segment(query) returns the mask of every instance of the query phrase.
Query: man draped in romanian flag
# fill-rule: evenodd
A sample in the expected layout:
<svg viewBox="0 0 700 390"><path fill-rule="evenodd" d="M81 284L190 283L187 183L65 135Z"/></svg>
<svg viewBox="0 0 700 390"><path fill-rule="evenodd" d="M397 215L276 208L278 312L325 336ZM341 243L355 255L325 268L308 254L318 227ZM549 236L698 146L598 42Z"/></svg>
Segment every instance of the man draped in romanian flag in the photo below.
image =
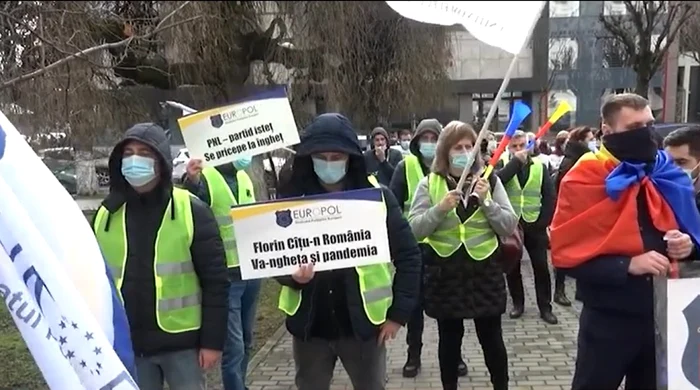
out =
<svg viewBox="0 0 700 390"><path fill-rule="evenodd" d="M572 390L593 389L600 390L617 389L624 377L627 389L656 389L655 340L652 277L667 275L674 261L695 259L700 235L700 215L694 204L693 188L687 175L674 165L666 153L659 150L653 135L653 115L646 99L634 94L620 94L608 98L602 106L603 146L597 153L586 153L562 180L551 232L552 264L577 280L578 294L583 304L580 320L576 368Z"/></svg>

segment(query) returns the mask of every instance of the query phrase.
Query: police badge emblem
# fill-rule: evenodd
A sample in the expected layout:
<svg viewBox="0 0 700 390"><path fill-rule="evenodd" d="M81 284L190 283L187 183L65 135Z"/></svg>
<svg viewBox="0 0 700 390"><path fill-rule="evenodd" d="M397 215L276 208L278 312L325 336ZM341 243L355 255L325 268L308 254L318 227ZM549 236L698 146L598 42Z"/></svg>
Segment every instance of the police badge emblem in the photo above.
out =
<svg viewBox="0 0 700 390"><path fill-rule="evenodd" d="M210 121L212 126L215 128L220 128L223 124L223 119L221 115L219 114L218 114L210 117Z"/></svg>
<svg viewBox="0 0 700 390"><path fill-rule="evenodd" d="M688 328L688 337L681 360L681 369L686 379L697 388L700 388L700 295L689 303L687 307L682 312L686 320Z"/></svg>
<svg viewBox="0 0 700 390"><path fill-rule="evenodd" d="M289 227L293 222L293 221L290 210L280 210L275 212L276 220L277 225L283 228Z"/></svg>

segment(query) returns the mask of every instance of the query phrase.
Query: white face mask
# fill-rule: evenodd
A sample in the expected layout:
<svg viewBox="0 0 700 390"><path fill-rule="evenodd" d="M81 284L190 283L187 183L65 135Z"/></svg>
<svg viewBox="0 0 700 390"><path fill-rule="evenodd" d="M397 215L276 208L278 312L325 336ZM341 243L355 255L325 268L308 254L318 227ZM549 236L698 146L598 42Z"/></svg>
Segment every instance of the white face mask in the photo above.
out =
<svg viewBox="0 0 700 390"><path fill-rule="evenodd" d="M698 168L700 165L700 163L694 167L690 169L683 169L683 170L689 177L693 183L696 181L697 181L698 177L696 173L695 173Z"/></svg>
<svg viewBox="0 0 700 390"><path fill-rule="evenodd" d="M496 141L494 140L488 142L487 149L490 152L494 152L497 148L498 146Z"/></svg>
<svg viewBox="0 0 700 390"><path fill-rule="evenodd" d="M596 153L598 150L598 146L596 141L594 140L592 140L587 143L587 144L590 151Z"/></svg>

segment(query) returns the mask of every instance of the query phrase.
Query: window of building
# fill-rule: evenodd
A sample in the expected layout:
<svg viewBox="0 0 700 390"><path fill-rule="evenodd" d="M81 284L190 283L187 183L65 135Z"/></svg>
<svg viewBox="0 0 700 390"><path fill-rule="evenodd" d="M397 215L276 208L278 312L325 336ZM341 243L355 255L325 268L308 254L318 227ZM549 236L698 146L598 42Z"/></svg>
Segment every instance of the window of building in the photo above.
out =
<svg viewBox="0 0 700 390"><path fill-rule="evenodd" d="M551 38L549 41L549 70L567 70L576 69L576 65L578 57L578 42L573 38Z"/></svg>
<svg viewBox="0 0 700 390"><path fill-rule="evenodd" d="M603 13L605 16L626 15L626 7L624 1L604 1L603 9Z"/></svg>
<svg viewBox="0 0 700 390"><path fill-rule="evenodd" d="M549 16L553 18L560 17L578 17L579 15L580 1L549 1Z"/></svg>

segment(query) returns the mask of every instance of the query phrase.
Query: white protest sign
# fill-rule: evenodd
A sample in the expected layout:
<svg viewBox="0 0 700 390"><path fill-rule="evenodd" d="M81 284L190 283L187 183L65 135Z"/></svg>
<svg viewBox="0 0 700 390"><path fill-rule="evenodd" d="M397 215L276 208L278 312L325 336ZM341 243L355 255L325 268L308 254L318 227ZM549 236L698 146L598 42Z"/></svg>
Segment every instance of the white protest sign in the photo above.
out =
<svg viewBox="0 0 700 390"><path fill-rule="evenodd" d="M387 1L386 3L395 11L404 17L424 23L447 26L461 24L477 39L492 46L498 47L513 54L517 54L529 39L531 29L540 17L545 1Z"/></svg>
<svg viewBox="0 0 700 390"><path fill-rule="evenodd" d="M293 274L301 264L314 263L315 271L337 269L389 262L391 258L386 225L386 211L380 189L365 189L298 198L234 207L231 211L234 227L242 279L255 279Z"/></svg>
<svg viewBox="0 0 700 390"><path fill-rule="evenodd" d="M205 165L216 166L231 162L243 157L259 155L277 149L299 143L298 131L284 86L265 90L241 102L222 107L197 112L178 119L185 143L192 158L201 159Z"/></svg>
<svg viewBox="0 0 700 390"><path fill-rule="evenodd" d="M699 278L688 278L684 279L668 279L666 297L667 303L667 329L666 362L664 362L667 370L667 389L671 390L700 389L700 291Z"/></svg>

